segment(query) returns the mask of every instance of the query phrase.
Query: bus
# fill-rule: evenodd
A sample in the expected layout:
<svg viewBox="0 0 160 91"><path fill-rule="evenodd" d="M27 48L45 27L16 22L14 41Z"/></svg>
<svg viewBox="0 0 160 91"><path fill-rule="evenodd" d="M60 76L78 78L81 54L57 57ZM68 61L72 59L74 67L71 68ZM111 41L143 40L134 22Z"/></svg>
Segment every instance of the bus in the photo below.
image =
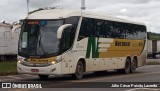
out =
<svg viewBox="0 0 160 91"><path fill-rule="evenodd" d="M69 74L78 79L82 79L85 72L94 72L112 70L116 70L119 72L127 74L134 72L137 68L145 65L147 56L147 50L146 39L147 33L145 24L139 22L135 22L121 18L106 14L98 14L83 10L52 9L45 9L30 13L27 18L23 20L19 41L18 50L18 56L17 67L18 73L25 74L34 74L38 76L42 79L46 79L50 75L64 75Z"/></svg>

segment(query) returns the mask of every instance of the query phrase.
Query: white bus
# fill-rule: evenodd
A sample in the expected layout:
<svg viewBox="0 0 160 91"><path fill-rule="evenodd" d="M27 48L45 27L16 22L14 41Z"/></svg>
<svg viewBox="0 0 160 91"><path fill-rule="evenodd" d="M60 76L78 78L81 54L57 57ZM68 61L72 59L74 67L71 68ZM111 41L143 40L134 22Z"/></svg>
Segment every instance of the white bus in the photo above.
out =
<svg viewBox="0 0 160 91"><path fill-rule="evenodd" d="M51 75L62 75L69 74L73 75L77 79L82 79L84 72L93 72L111 70L116 70L119 72L127 73L131 73L135 71L137 67L144 66L146 61L146 55L147 51L146 42L146 35L147 37L146 27L143 23L133 22L123 19L115 17L110 15L100 14L95 14L87 11L58 9L54 9L50 10L41 10L30 13L27 17L23 22L22 28L19 41L18 54L18 58L17 67L18 73L27 74L33 74L37 75L41 78L44 79Z"/></svg>

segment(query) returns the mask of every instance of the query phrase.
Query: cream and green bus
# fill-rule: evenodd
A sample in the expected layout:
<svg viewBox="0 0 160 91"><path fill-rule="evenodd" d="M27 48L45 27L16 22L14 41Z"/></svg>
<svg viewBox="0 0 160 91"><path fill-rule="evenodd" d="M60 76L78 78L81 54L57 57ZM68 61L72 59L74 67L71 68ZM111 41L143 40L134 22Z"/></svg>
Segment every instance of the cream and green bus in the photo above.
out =
<svg viewBox="0 0 160 91"><path fill-rule="evenodd" d="M18 73L25 74L34 74L38 76L43 79L48 78L49 75L61 75L70 74L77 79L81 79L86 72L94 72L112 70L117 70L118 72L122 72L127 74L134 72L137 68L145 65L146 59L146 54L147 50L146 39L147 33L145 24L137 22L134 22L109 15L105 14L98 14L83 10L82 11L78 10L56 9L52 9L48 10L40 10L29 14L25 20L24 18L20 36L19 41L18 54L18 58L17 67Z"/></svg>

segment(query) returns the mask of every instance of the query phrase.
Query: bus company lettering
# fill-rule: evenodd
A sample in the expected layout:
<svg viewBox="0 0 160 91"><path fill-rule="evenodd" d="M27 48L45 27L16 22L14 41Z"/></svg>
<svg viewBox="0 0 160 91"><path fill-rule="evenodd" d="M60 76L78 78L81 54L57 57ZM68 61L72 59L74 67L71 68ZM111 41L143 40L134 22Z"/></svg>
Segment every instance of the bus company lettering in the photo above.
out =
<svg viewBox="0 0 160 91"><path fill-rule="evenodd" d="M47 63L49 61L46 59L31 59L30 61L34 63Z"/></svg>
<svg viewBox="0 0 160 91"><path fill-rule="evenodd" d="M123 42L115 41L115 46L130 46L130 42Z"/></svg>

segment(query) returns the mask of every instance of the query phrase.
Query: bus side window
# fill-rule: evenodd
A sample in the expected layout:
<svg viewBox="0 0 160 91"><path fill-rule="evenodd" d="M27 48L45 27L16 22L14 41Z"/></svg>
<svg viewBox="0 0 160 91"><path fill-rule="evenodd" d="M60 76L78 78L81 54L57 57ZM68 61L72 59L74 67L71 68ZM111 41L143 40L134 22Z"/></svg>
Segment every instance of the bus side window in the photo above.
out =
<svg viewBox="0 0 160 91"><path fill-rule="evenodd" d="M67 51L70 47L71 49L72 44L71 43L71 27L67 27L69 28L64 29L61 40L61 45L60 43L61 48L60 46L61 50L60 48L61 52L63 52Z"/></svg>
<svg viewBox="0 0 160 91"><path fill-rule="evenodd" d="M78 38L78 42L79 41L87 37L92 37L92 33L91 28L92 24L91 26L92 22L90 22L90 20L86 18L83 18L82 23L80 29L80 30Z"/></svg>
<svg viewBox="0 0 160 91"><path fill-rule="evenodd" d="M65 19L65 24L72 24L72 27L70 32L71 34L70 33L71 37L70 35L71 43L72 44L73 44L76 32L78 24L80 17L74 16L70 17L69 17Z"/></svg>
<svg viewBox="0 0 160 91"><path fill-rule="evenodd" d="M129 39L145 39L146 37L146 27L142 25L130 24L126 24L126 38Z"/></svg>

